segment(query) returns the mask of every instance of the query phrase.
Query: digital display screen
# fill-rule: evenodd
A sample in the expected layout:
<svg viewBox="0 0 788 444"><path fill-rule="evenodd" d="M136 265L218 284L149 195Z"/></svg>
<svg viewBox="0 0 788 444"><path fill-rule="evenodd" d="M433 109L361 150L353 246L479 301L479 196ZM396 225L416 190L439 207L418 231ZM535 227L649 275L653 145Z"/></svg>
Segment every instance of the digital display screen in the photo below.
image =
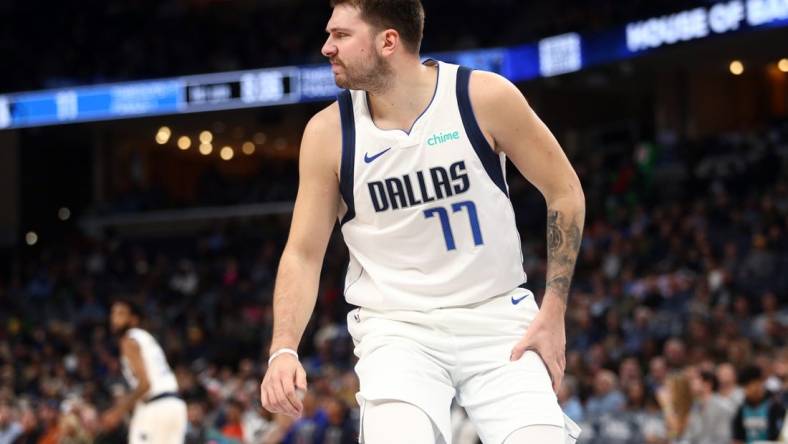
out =
<svg viewBox="0 0 788 444"><path fill-rule="evenodd" d="M159 115L270 106L333 99L339 91L329 65L310 65L208 74L166 79L120 83L0 95L0 129L14 128ZM586 34L569 33L546 38L537 42L510 47L441 53L433 55L436 59L498 73L515 82L575 72L590 66L631 58L665 46L753 29L762 29L788 26L788 0L728 0L711 5L637 21L601 32Z"/></svg>

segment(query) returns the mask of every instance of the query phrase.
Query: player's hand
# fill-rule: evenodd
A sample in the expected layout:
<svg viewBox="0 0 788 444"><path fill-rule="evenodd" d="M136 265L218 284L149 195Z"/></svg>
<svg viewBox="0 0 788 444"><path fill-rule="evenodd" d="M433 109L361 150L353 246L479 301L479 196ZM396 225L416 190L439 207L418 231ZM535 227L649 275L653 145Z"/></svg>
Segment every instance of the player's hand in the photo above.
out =
<svg viewBox="0 0 788 444"><path fill-rule="evenodd" d="M557 393L562 381L566 364L565 350L566 344L565 324L563 312L554 316L541 310L529 326L523 338L513 347L510 358L511 361L516 361L528 350L535 351L544 362L552 381L553 390Z"/></svg>
<svg viewBox="0 0 788 444"><path fill-rule="evenodd" d="M307 388L306 372L296 357L288 354L282 354L274 359L266 372L261 385L261 400L264 408L273 413L279 413L294 417L299 417L303 410L302 400Z"/></svg>
<svg viewBox="0 0 788 444"><path fill-rule="evenodd" d="M101 418L101 426L103 430L107 431L115 429L122 422L124 415L120 410L116 408L112 408L104 413Z"/></svg>

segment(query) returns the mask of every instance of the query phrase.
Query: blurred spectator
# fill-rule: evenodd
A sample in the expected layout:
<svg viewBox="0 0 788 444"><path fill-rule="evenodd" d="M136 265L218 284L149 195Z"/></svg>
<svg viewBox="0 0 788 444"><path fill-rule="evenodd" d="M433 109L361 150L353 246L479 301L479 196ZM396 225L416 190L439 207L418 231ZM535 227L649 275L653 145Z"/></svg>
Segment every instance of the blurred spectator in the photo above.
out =
<svg viewBox="0 0 788 444"><path fill-rule="evenodd" d="M718 387L716 377L712 372L705 370L691 372L690 381L693 396L695 400L691 410L683 440L690 444L710 444L729 443L731 439L731 430L724 424L730 424L735 414L735 410L731 409L729 403L724 401L715 393Z"/></svg>
<svg viewBox="0 0 788 444"><path fill-rule="evenodd" d="M622 410L625 405L626 401L618 386L617 379L614 373L608 370L601 370L596 375L594 381L594 394L587 400L586 407L586 415L589 420L595 420L607 414L614 414Z"/></svg>
<svg viewBox="0 0 788 444"><path fill-rule="evenodd" d="M645 408L642 413L640 422L641 434L646 444L666 444L668 441L668 431L665 417L654 394L649 392L646 398Z"/></svg>
<svg viewBox="0 0 788 444"><path fill-rule="evenodd" d="M685 372L675 372L669 376L666 383L657 393L657 398L664 414L669 438L675 440L683 435L687 426L690 411L693 401L689 380Z"/></svg>
<svg viewBox="0 0 788 444"><path fill-rule="evenodd" d="M222 435L229 440L240 443L244 442L244 432L242 422L243 405L238 401L233 399L228 402L225 407L225 416L224 425L221 430Z"/></svg>
<svg viewBox="0 0 788 444"><path fill-rule="evenodd" d="M300 418L296 420L283 442L285 444L316 443L322 442L328 423L328 418L325 410L320 407L316 396L313 392L309 391L304 396L303 401L303 412Z"/></svg>
<svg viewBox="0 0 788 444"><path fill-rule="evenodd" d="M61 418L59 427L61 431L60 433L59 444L87 444L92 443L92 436L80 421L79 417L75 413L71 412L62 416Z"/></svg>
<svg viewBox="0 0 788 444"><path fill-rule="evenodd" d="M0 444L12 444L23 432L23 427L21 423L15 419L12 406L4 402L0 402Z"/></svg>
<svg viewBox="0 0 788 444"><path fill-rule="evenodd" d="M354 420L349 413L350 411L343 401L335 398L329 398L324 401L328 424L325 431L323 441L324 444L353 444L358 442L357 427Z"/></svg>
<svg viewBox="0 0 788 444"><path fill-rule="evenodd" d="M202 444L210 442L226 442L220 432L212 427L207 421L204 403L202 401L193 399L188 401L187 408L187 428L185 444Z"/></svg>
<svg viewBox="0 0 788 444"><path fill-rule="evenodd" d="M657 356L651 359L649 365L648 384L650 390L656 393L666 382L668 374L667 364L665 358L661 356Z"/></svg>
<svg viewBox="0 0 788 444"><path fill-rule="evenodd" d="M716 370L716 376L718 383L718 393L721 400L726 403L728 410L737 411L744 400L744 392L742 388L737 385L737 376L735 368L731 364L726 362L719 365Z"/></svg>
<svg viewBox="0 0 788 444"><path fill-rule="evenodd" d="M677 338L671 338L665 343L664 350L664 355L669 369L675 370L679 370L683 368L685 364L686 350L684 342Z"/></svg>
<svg viewBox="0 0 788 444"><path fill-rule="evenodd" d="M745 398L743 403L737 412L732 423L733 438L736 444L751 443L762 441L773 441L778 439L787 410L767 392L764 386L764 379L760 368L753 366L748 366L741 371L738 378L740 385L744 388Z"/></svg>
<svg viewBox="0 0 788 444"><path fill-rule="evenodd" d="M638 381L629 384L626 389L626 405L619 411L606 413L600 417L596 424L597 429L596 434L596 442L600 443L619 444L631 444L640 443L644 441L642 426L642 413L645 407L645 393L643 384Z"/></svg>
<svg viewBox="0 0 788 444"><path fill-rule="evenodd" d="M56 401L43 401L38 408L38 413L40 432L40 437L37 444L57 444L60 437L60 428L58 422L58 405Z"/></svg>
<svg viewBox="0 0 788 444"><path fill-rule="evenodd" d="M569 375L563 379L563 381L557 395L560 406L566 415L576 422L582 422L585 420L584 409L582 404L576 394L576 383L574 378L570 375Z"/></svg>

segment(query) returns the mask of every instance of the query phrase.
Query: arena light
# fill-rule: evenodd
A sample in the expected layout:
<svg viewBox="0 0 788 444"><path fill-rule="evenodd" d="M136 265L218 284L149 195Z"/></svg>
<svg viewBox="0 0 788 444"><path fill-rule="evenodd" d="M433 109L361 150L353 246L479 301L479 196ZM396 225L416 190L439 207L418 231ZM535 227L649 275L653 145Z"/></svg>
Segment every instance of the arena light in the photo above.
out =
<svg viewBox="0 0 788 444"><path fill-rule="evenodd" d="M778 65L777 65L779 70L784 73L788 73L788 58L783 58L778 61Z"/></svg>
<svg viewBox="0 0 788 444"><path fill-rule="evenodd" d="M256 148L254 143L249 141L246 141L242 146L242 152L247 155L251 155L255 153Z"/></svg>
<svg viewBox="0 0 788 444"><path fill-rule="evenodd" d="M234 156L234 152L233 148L229 146L224 146L220 151L220 156L223 160L227 161L231 160Z"/></svg>
<svg viewBox="0 0 788 444"><path fill-rule="evenodd" d="M737 76L742 74L744 71L744 66L742 62L738 60L734 60L729 64L729 69L732 74Z"/></svg>
<svg viewBox="0 0 788 444"><path fill-rule="evenodd" d="M177 144L180 150L188 150L191 146L191 139L187 136L181 136L178 140Z"/></svg>
<svg viewBox="0 0 788 444"><path fill-rule="evenodd" d="M199 139L202 144L210 144L213 140L213 136L211 132L206 130L200 133L199 138Z"/></svg>
<svg viewBox="0 0 788 444"><path fill-rule="evenodd" d="M267 139L267 137L264 133L260 132L254 134L253 139L254 143L258 145L264 145Z"/></svg>
<svg viewBox="0 0 788 444"><path fill-rule="evenodd" d="M58 211L58 218L62 221L67 221L71 216L71 212L69 208L65 207L61 207Z"/></svg>
<svg viewBox="0 0 788 444"><path fill-rule="evenodd" d="M206 156L211 154L213 150L213 146L209 143L201 143L199 147L199 151L201 154Z"/></svg>
<svg viewBox="0 0 788 444"><path fill-rule="evenodd" d="M166 144L169 140L171 136L171 132L170 128L166 126L162 126L157 132L155 139L157 143L161 145Z"/></svg>
<svg viewBox="0 0 788 444"><path fill-rule="evenodd" d="M34 231L30 231L26 233L25 238L26 243L28 246L32 246L36 244L38 241L38 235Z"/></svg>

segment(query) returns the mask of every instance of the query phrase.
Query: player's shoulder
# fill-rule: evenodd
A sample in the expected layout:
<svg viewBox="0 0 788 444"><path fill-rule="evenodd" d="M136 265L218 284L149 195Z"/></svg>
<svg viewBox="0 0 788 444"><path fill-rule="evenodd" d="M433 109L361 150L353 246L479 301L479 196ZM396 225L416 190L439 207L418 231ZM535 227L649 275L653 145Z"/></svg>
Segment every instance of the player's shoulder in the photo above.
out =
<svg viewBox="0 0 788 444"><path fill-rule="evenodd" d="M470 98L473 104L495 105L496 102L514 97L522 97L522 93L510 80L503 76L493 72L481 70L472 70L469 79L469 92Z"/></svg>
<svg viewBox="0 0 788 444"><path fill-rule="evenodd" d="M339 134L341 131L340 114L338 102L335 101L312 116L308 122L305 130L305 134L320 136L324 137L334 134Z"/></svg>
<svg viewBox="0 0 788 444"><path fill-rule="evenodd" d="M303 136L302 149L310 150L314 146L317 151L321 152L332 151L323 149L327 146L339 148L341 144L341 127L339 107L338 103L335 101L312 116L305 127Z"/></svg>
<svg viewBox="0 0 788 444"><path fill-rule="evenodd" d="M496 73L486 71L476 70L471 72L469 83L469 91L470 101L476 118L483 130L489 132L491 137L495 139L501 129L505 130L513 121L517 121L528 116L530 107L522 92L508 79Z"/></svg>
<svg viewBox="0 0 788 444"><path fill-rule="evenodd" d="M148 339L152 339L152 335L144 329L139 327L134 327L128 329L122 337L121 339L127 339L132 340L137 342Z"/></svg>
<svg viewBox="0 0 788 444"><path fill-rule="evenodd" d="M338 166L341 153L342 136L339 107L338 102L334 102L311 117L304 130L300 151L302 159L306 160L310 168L316 168L320 169L331 168L337 176Z"/></svg>
<svg viewBox="0 0 788 444"><path fill-rule="evenodd" d="M130 329L120 337L119 344L122 351L128 351L134 349L138 350L140 347L141 331L143 330L137 329Z"/></svg>

